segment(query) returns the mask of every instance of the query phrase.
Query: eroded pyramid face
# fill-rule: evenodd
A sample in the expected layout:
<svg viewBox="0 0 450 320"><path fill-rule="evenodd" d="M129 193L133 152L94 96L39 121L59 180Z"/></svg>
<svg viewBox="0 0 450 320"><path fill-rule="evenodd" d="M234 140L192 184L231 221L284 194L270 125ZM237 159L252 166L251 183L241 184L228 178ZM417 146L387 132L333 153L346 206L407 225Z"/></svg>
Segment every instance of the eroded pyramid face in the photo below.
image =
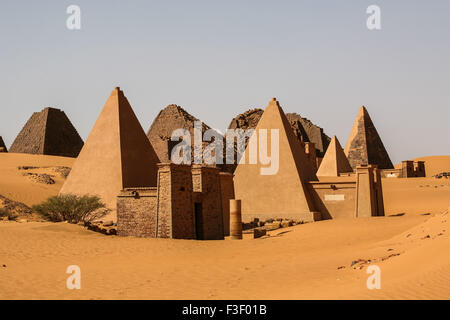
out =
<svg viewBox="0 0 450 320"><path fill-rule="evenodd" d="M27 122L16 138L11 147L9 152L16 153L38 154L71 157L77 157L83 146L83 141L67 116L64 112L58 109L50 108L45 108L40 112L34 113Z"/></svg>
<svg viewBox="0 0 450 320"><path fill-rule="evenodd" d="M346 145L345 153L352 168L354 169L360 165L365 165L369 164L376 165L381 169L390 169L394 168L392 163L380 137L365 107L363 105L360 109Z"/></svg>

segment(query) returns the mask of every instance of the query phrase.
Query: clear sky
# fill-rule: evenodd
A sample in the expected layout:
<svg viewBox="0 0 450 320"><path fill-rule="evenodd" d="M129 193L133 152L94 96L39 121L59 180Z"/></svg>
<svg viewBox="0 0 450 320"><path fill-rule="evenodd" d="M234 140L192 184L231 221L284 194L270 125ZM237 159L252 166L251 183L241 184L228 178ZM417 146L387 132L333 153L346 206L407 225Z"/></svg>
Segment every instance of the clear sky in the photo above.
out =
<svg viewBox="0 0 450 320"><path fill-rule="evenodd" d="M109 94L116 85L122 87L146 132L159 110L169 104L178 104L209 125L223 131L234 116L254 107L265 107L271 97L277 97L285 112L296 112L322 127L329 136L336 135L344 146L359 107L366 106L391 157L394 162L419 156L450 154L450 0L421 1L409 0L284 1L280 0L182 0L178 1L58 0L49 1L1 0L0 7L0 133L8 147L32 113L48 106L59 108L65 111L82 137L86 139ZM366 26L367 7L373 3L381 8L381 30L369 31ZM81 30L68 30L66 9L71 3L81 7Z"/></svg>

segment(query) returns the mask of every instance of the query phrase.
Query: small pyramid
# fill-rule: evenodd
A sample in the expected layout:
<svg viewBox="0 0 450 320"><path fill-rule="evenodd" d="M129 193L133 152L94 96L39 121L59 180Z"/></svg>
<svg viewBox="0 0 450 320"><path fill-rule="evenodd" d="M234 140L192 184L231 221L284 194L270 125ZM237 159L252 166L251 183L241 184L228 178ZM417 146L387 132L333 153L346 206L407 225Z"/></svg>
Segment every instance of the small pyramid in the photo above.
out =
<svg viewBox="0 0 450 320"><path fill-rule="evenodd" d="M381 169L393 169L394 167L379 135L365 107L363 105L359 110L351 132L345 148L345 153L352 168L354 169L360 165L365 165L369 164L376 165Z"/></svg>
<svg viewBox="0 0 450 320"><path fill-rule="evenodd" d="M353 172L353 170L349 163L347 158L339 141L334 135L328 147L324 157L316 174L318 176L327 176L334 177L338 176L342 173L346 173Z"/></svg>
<svg viewBox="0 0 450 320"><path fill-rule="evenodd" d="M60 194L88 194L100 196L109 208L115 208L117 195L122 189L130 187L157 187L157 165L159 161L136 116L123 92L117 87L112 92L98 118L66 181L61 190Z"/></svg>
<svg viewBox="0 0 450 320"><path fill-rule="evenodd" d="M2 153L4 153L8 152L7 148L1 136L0 137L0 153L4 152Z"/></svg>
<svg viewBox="0 0 450 320"><path fill-rule="evenodd" d="M270 141L271 129L279 129L279 168L277 173L272 175L261 175L260 168L269 166L260 164L259 157L257 164L243 163L239 163L234 173L235 197L242 200L242 214L249 216L266 216L275 217L282 216L310 220L311 214L314 210L312 199L307 189L307 181L318 180L313 169L306 157L304 150L294 135L293 131L278 101L274 98L269 104L257 125L255 135L261 129L267 129L267 140ZM245 152L245 159L248 159L249 144Z"/></svg>
<svg viewBox="0 0 450 320"><path fill-rule="evenodd" d="M77 131L72 124L64 112L58 109L52 108L44 108L41 112L37 112L32 115L16 138L10 148L10 153L22 153L61 156L70 157L77 157L80 151L83 146L83 142Z"/></svg>

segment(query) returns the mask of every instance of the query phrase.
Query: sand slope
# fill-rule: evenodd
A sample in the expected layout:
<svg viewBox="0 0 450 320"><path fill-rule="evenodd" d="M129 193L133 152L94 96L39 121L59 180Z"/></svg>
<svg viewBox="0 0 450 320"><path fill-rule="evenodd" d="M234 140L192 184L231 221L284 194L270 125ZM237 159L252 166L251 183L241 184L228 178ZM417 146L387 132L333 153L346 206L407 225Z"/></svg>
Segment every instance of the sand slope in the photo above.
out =
<svg viewBox="0 0 450 320"><path fill-rule="evenodd" d="M399 179L395 178L382 179L383 187L383 192L386 215L406 213L436 213L444 211L450 204L450 179L420 178Z"/></svg>
<svg viewBox="0 0 450 320"><path fill-rule="evenodd" d="M426 176L431 177L439 173L446 172L450 172L450 155L445 155L447 156L429 156L421 157L413 159L413 161L425 161ZM395 168L401 168L401 163L395 165Z"/></svg>
<svg viewBox="0 0 450 320"><path fill-rule="evenodd" d="M42 202L49 197L58 193L65 179L55 172L55 168L60 166L71 167L75 159L71 158L50 156L24 154L4 153L0 153L0 194L10 199L21 202L29 206ZM39 169L25 170L28 172L43 174L50 174L56 183L49 185L36 182L26 176L21 175L26 171L16 169L20 166L29 166L40 167Z"/></svg>
<svg viewBox="0 0 450 320"><path fill-rule="evenodd" d="M121 238L90 232L79 226L62 223L31 223L0 222L0 265L0 299L250 299L426 299L430 298L450 299L450 239L448 233L450 229L450 216L446 211L450 204L450 181L444 179L416 178L412 179L383 179L385 202L387 217L379 217L322 221L269 232L271 236L255 240L246 234L243 241L197 241L162 239ZM31 205L44 200L47 196L57 194L64 180L55 174L53 166L71 166L73 159L66 158L12 154L0 154L0 193L12 199ZM55 175L55 185L39 184L22 175L17 167L23 165L45 167L34 171ZM82 290L66 290L66 268L70 265L80 265L82 274ZM381 269L381 290L368 290L366 284L367 276L366 271L369 264L377 264Z"/></svg>
<svg viewBox="0 0 450 320"><path fill-rule="evenodd" d="M243 241L199 241L108 237L85 230L79 226L62 223L28 223L0 222L0 242L9 244L0 248L0 266L6 264L5 268L0 268L0 299L131 299L308 299L325 298L329 299L400 298L450 298L450 256L448 252L450 245L448 231L450 220L446 214L434 216L412 215L385 217L321 221L271 232L271 237L253 240L247 235ZM350 268L351 262L360 259L370 259L382 269L382 290L370 291L366 286L366 265L362 264L363 270ZM66 268L74 264L80 266L82 274L82 289L73 291L65 288Z"/></svg>

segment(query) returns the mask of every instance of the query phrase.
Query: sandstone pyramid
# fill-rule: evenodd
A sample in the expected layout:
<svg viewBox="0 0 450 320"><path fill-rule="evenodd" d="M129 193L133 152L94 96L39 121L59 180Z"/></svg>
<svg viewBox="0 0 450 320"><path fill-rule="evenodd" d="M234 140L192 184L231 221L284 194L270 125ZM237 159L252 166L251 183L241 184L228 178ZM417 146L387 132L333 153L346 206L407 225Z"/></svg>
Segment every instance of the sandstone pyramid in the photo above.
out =
<svg viewBox="0 0 450 320"><path fill-rule="evenodd" d="M295 113L287 113L286 117L291 126L295 136L302 142L313 142L317 152L317 156L322 158L324 155L331 139L323 131L323 129L314 124L309 120ZM255 108L238 115L232 120L229 126L229 129L234 129L239 128L244 129L256 128L257 125L264 111L258 108Z"/></svg>
<svg viewBox="0 0 450 320"><path fill-rule="evenodd" d="M262 175L260 169L268 166L262 165L259 160L257 164L239 163L234 173L235 193L236 199L242 200L242 214L245 219L256 217L269 217L273 218L282 217L306 220L313 220L313 202L306 185L308 181L318 180L308 160L301 145L297 140L291 127L283 111L276 99L273 99L265 110L256 128L256 133L260 129L267 129L269 142L271 129L279 129L279 168L277 173L272 175ZM249 146L245 153L248 162Z"/></svg>
<svg viewBox="0 0 450 320"><path fill-rule="evenodd" d="M1 136L0 137L0 153L3 152L8 152L8 151L4 142Z"/></svg>
<svg viewBox="0 0 450 320"><path fill-rule="evenodd" d="M328 147L324 157L318 170L316 174L318 176L331 176L335 177L340 175L342 173L348 173L353 172L353 170L349 163L347 158L340 143L336 136L333 137Z"/></svg>
<svg viewBox="0 0 450 320"><path fill-rule="evenodd" d="M147 133L147 136L151 143L161 162L170 162L170 155L173 147L179 143L178 141L171 141L171 137L174 130L179 129L185 129L190 133L192 146L191 149L191 160L194 161L194 122L200 120L190 114L180 106L172 104L161 110L153 122ZM202 122L202 137L206 130L211 130L211 127ZM202 142L202 152L205 147L214 142L215 141L210 142ZM218 137L223 141L223 136L215 130ZM218 165L222 169L226 170L226 165ZM221 162L225 163L225 149L224 152L224 156Z"/></svg>
<svg viewBox="0 0 450 320"><path fill-rule="evenodd" d="M61 190L60 194L90 194L100 196L110 209L116 207L116 197L120 190L129 187L157 187L157 167L158 159L154 150L146 136L127 99L118 86L112 92L98 118L66 181Z"/></svg>
<svg viewBox="0 0 450 320"><path fill-rule="evenodd" d="M58 109L52 108L44 108L41 112L37 112L32 115L16 138L10 148L10 153L20 153L39 154L72 157L77 157L80 151L83 146L83 142L77 131L72 124L64 112Z"/></svg>
<svg viewBox="0 0 450 320"><path fill-rule="evenodd" d="M394 169L393 165L378 133L365 107L363 105L359 110L351 132L345 148L345 153L353 170L359 165L370 164L377 165L381 169Z"/></svg>

